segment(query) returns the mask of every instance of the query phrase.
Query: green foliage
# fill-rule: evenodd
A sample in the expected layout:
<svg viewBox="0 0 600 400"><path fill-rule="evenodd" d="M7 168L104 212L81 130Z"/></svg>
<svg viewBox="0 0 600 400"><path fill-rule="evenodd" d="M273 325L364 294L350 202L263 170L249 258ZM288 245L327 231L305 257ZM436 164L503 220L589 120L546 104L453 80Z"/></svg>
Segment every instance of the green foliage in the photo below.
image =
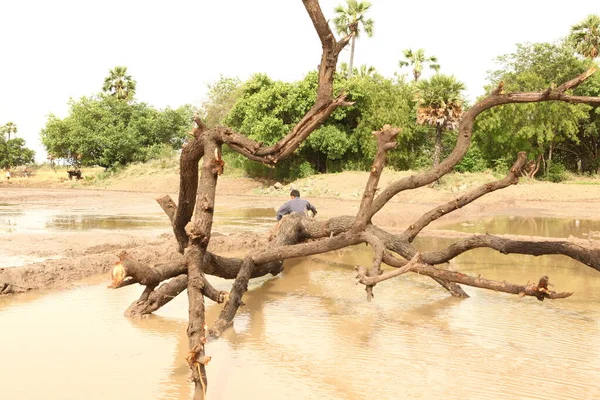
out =
<svg viewBox="0 0 600 400"><path fill-rule="evenodd" d="M339 126L329 124L322 126L313 132L309 137L306 142L308 146L317 151L326 154L329 160L334 160L341 159L351 146L351 143L345 131Z"/></svg>
<svg viewBox="0 0 600 400"><path fill-rule="evenodd" d="M567 171L564 165L557 163L552 163L543 178L545 180L556 183L562 182L568 178Z"/></svg>
<svg viewBox="0 0 600 400"><path fill-rule="evenodd" d="M21 138L16 138L7 140L3 137L0 137L0 168L5 169L9 169L18 166L33 163L35 152L30 149L25 147L25 140Z"/></svg>
<svg viewBox="0 0 600 400"><path fill-rule="evenodd" d="M458 172L484 172L487 168L487 163L478 147L475 145L471 145L468 150L461 162L455 166L454 170Z"/></svg>
<svg viewBox="0 0 600 400"><path fill-rule="evenodd" d="M200 108L200 112L203 120L207 126L211 127L223 124L224 120L227 116L231 109L242 93L241 88L241 81L237 78L228 78L222 76L217 82L208 85L208 96L207 100L203 102Z"/></svg>
<svg viewBox="0 0 600 400"><path fill-rule="evenodd" d="M49 154L57 158L67 159L71 164L98 165L107 168L139 161L146 161L156 153L155 146L167 145L175 149L180 148L191 125L192 107L188 106L160 111L144 103L126 102L109 95L100 95L89 97L84 97L78 101L71 100L69 115L63 119L50 115L44 128L41 133L41 139Z"/></svg>
<svg viewBox="0 0 600 400"><path fill-rule="evenodd" d="M405 127L398 139L402 145L390 153L390 164L397 162L405 166L412 146L420 140L412 138L418 130L414 125L414 102L411 87L403 82L394 82L375 73L362 75L358 74L348 79L339 75L334 88L336 92L344 90L353 105L337 109L327 121L310 135L296 153L298 158L309 163L313 172L333 172L353 168L366 169L370 167L376 148L372 133L386 124ZM255 75L241 85L241 92L237 101L224 121L229 126L259 142L270 145L275 143L285 136L313 105L316 97L318 74L313 70L302 81L291 83L275 81L262 74ZM298 175L301 162L291 159L277 165L278 172L243 164L249 175L263 173L268 177L279 176L275 179L286 179L293 175Z"/></svg>
<svg viewBox="0 0 600 400"><path fill-rule="evenodd" d="M302 162L302 163L294 165L290 172L290 177L293 181L294 180L301 178L305 178L309 176L314 175L315 172L312 167L310 163L306 161Z"/></svg>
<svg viewBox="0 0 600 400"><path fill-rule="evenodd" d="M596 157L590 142L598 141L599 126L596 108L581 104L570 104L562 102L543 102L527 104L513 104L496 107L483 113L476 121L473 138L481 150L485 159L491 164L497 159L524 151L531 157L553 153L553 158L569 165L571 170L576 170L578 161L583 160L585 168L589 168ZM499 57L500 69L491 73L489 77L490 83L486 90L491 91L502 81L506 92L519 91L541 91L560 84L583 72L591 63L587 60L582 60L576 57L570 44L566 42L557 43L539 43L517 46L517 52ZM600 92L600 80L593 76L575 90L574 94L597 96Z"/></svg>
<svg viewBox="0 0 600 400"><path fill-rule="evenodd" d="M9 122L0 127L0 169L9 169L14 167L33 163L35 152L30 149L25 147L25 139L13 137L18 132L17 125L12 122Z"/></svg>

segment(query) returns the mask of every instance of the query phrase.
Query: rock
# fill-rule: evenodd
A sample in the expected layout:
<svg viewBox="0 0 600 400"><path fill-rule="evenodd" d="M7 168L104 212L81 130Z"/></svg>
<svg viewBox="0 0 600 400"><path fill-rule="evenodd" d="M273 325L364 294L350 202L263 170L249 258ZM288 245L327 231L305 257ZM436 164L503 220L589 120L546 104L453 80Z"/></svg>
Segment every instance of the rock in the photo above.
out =
<svg viewBox="0 0 600 400"><path fill-rule="evenodd" d="M273 186L273 188L279 190L283 189L283 185L279 182L276 182Z"/></svg>

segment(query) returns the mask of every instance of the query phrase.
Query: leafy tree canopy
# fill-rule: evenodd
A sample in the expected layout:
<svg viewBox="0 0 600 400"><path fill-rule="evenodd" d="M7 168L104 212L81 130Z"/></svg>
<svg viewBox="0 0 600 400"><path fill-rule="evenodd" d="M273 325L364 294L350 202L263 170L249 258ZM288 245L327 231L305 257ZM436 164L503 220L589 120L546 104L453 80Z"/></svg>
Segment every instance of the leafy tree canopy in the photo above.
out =
<svg viewBox="0 0 600 400"><path fill-rule="evenodd" d="M191 118L193 111L192 106L185 106L175 109L158 110L144 103L125 102L115 96L101 94L94 96L84 97L76 101L72 99L69 103L69 114L64 120L50 114L41 135L42 141L49 154L57 158L64 158L75 164L79 162L85 165L98 165L107 168L137 161L145 161L152 157L160 147L167 145L174 149L180 148L188 131L191 127Z"/></svg>
<svg viewBox="0 0 600 400"><path fill-rule="evenodd" d="M597 130L589 125L593 119L594 108L583 104L574 105L561 102L546 102L538 104L514 104L497 107L484 113L477 119L474 138L491 165L497 159L523 150L534 156L546 154L546 158L551 157L551 153L556 147L563 148L569 144L575 144L581 141L585 125L597 134ZM489 77L490 85L486 88L488 92L497 87L500 82L504 83L504 91L526 91L541 90L559 84L581 73L590 65L591 61L577 58L570 43L565 41L556 43L539 43L518 45L517 50L513 53L498 57L499 69L490 73ZM594 76L575 90L575 94L596 95L600 87L598 77Z"/></svg>
<svg viewBox="0 0 600 400"><path fill-rule="evenodd" d="M9 122L0 127L0 169L9 169L18 166L33 163L35 152L30 149L25 147L26 141L21 138L14 137L17 131L17 125L12 122Z"/></svg>

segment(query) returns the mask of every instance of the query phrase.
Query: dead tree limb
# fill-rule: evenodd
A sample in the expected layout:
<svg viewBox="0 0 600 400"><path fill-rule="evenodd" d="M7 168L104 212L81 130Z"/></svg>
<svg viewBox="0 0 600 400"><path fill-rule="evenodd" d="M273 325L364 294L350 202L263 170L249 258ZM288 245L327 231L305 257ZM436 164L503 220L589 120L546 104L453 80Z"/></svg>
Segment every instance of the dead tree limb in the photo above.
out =
<svg viewBox="0 0 600 400"><path fill-rule="evenodd" d="M526 155L523 151L518 154L517 160L510 169L508 174L504 179L483 185L472 191L430 211L422 216L414 223L409 226L402 235L402 239L412 242L419 232L435 220L455 210L463 207L486 194L518 183L519 175L527 159Z"/></svg>
<svg viewBox="0 0 600 400"><path fill-rule="evenodd" d="M389 125L385 125L381 131L372 132L377 141L377 152L372 166L370 170L370 175L364 190L362 199L356 219L356 231L363 231L368 223L370 223L370 216L369 211L371 207L383 169L385 165L387 157L387 153L397 145L396 138L400 130Z"/></svg>
<svg viewBox="0 0 600 400"><path fill-rule="evenodd" d="M439 264L444 263L467 251L477 248L490 248L498 251L503 254L520 254L536 256L558 254L565 255L586 265L600 272L600 249L587 248L570 242L549 240L541 241L517 240L503 238L492 235L474 235L474 236L461 240L449 246L443 250L432 252L423 253L423 259L430 264Z"/></svg>
<svg viewBox="0 0 600 400"><path fill-rule="evenodd" d="M420 264L414 270L414 272L447 280L470 286L475 287L522 296L533 296L542 301L546 298L551 299L559 299L571 296L574 292L554 292L547 289L547 276L542 277L541 282L546 281L545 287L531 284L521 285L506 282L501 282L478 277L471 276L458 272L450 271L437 268L430 265Z"/></svg>
<svg viewBox="0 0 600 400"><path fill-rule="evenodd" d="M367 286L373 285L399 276L408 272L412 272L469 286L522 296L532 296L541 301L545 299L559 299L569 297L574 293L570 292L555 292L548 289L549 281L547 276L543 276L537 285L529 283L522 285L486 279L481 277L475 277L458 272L450 271L443 269L436 268L421 261L420 253L416 253L412 260L400 268L387 272L375 277L370 277L366 275L366 268L362 266L357 266L357 282Z"/></svg>

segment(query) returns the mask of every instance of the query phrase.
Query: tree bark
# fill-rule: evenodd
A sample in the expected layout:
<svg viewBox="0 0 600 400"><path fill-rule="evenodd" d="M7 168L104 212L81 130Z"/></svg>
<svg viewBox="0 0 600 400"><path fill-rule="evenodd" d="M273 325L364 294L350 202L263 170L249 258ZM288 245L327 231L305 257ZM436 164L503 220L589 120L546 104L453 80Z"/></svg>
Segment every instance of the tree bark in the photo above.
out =
<svg viewBox="0 0 600 400"><path fill-rule="evenodd" d="M439 165L442 152L442 135L443 129L442 125L438 124L436 126L436 134L434 150L433 159L433 165L434 167L438 165Z"/></svg>

